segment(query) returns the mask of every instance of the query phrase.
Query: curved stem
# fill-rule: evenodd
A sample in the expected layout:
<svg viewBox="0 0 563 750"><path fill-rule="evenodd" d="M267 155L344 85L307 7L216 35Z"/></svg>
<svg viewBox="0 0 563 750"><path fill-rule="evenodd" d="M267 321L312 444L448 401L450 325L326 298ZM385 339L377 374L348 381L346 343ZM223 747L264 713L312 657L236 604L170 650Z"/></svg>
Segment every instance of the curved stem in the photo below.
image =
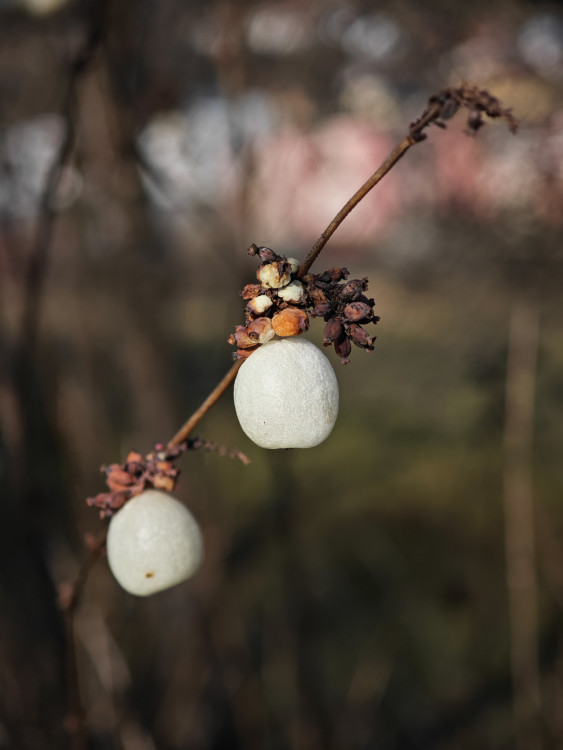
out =
<svg viewBox="0 0 563 750"><path fill-rule="evenodd" d="M307 273L311 266L336 230L349 214L392 168L406 152L417 141L409 134L391 153L383 163L368 179L348 201L333 219L315 243L307 257L299 269L298 278L302 278Z"/></svg>
<svg viewBox="0 0 563 750"><path fill-rule="evenodd" d="M196 411L189 418L168 443L169 447L177 446L185 440L189 434L204 416L214 405L220 398L234 379L244 360L242 359L235 362L227 373Z"/></svg>

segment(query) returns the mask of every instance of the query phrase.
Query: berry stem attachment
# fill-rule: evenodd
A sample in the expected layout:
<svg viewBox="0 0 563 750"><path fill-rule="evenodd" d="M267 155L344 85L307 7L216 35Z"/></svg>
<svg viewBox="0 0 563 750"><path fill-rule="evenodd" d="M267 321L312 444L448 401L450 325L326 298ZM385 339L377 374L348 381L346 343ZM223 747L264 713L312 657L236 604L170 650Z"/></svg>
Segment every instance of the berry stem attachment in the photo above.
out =
<svg viewBox="0 0 563 750"><path fill-rule="evenodd" d="M218 384L204 401L170 440L167 447L173 447L181 444L209 410L213 407L234 380L244 360L239 360L234 363L230 369Z"/></svg>

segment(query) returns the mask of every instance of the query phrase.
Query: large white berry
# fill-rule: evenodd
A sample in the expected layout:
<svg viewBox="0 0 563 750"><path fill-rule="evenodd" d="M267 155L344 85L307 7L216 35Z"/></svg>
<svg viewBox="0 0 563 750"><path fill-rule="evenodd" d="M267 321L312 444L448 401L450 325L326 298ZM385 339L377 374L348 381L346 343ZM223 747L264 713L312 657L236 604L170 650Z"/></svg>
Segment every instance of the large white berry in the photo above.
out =
<svg viewBox="0 0 563 750"><path fill-rule="evenodd" d="M107 553L110 569L120 585L129 593L139 596L147 596L175 585L187 579L195 573L202 559L203 547L202 537L198 525L186 507L172 496L157 490L147 490L126 503L111 520L107 540Z"/></svg>
<svg viewBox="0 0 563 750"><path fill-rule="evenodd" d="M263 345L248 357L239 370L234 386L234 400L237 416L244 433L259 446L272 449L312 447L319 444L330 434L337 417L339 396L337 380L332 366L320 349L310 342L301 338L292 337L280 340L275 340Z"/></svg>

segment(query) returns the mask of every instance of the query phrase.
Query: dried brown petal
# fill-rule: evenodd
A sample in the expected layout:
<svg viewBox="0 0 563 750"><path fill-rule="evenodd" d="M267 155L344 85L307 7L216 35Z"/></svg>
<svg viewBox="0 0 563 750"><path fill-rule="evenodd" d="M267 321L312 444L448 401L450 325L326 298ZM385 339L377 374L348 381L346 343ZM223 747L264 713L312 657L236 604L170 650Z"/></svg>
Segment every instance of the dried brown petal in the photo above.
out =
<svg viewBox="0 0 563 750"><path fill-rule="evenodd" d="M326 304L328 301L327 297L323 291L314 286L309 289L309 294L312 301L313 305L317 305Z"/></svg>
<svg viewBox="0 0 563 750"><path fill-rule="evenodd" d="M154 488L170 492L174 489L175 483L175 479L171 477L167 476L163 474L158 474L153 477L152 483Z"/></svg>
<svg viewBox="0 0 563 750"><path fill-rule="evenodd" d="M107 468L106 471L107 475L106 482L111 491L120 491L134 483L134 480L128 472L124 470L118 465L113 465Z"/></svg>
<svg viewBox="0 0 563 750"><path fill-rule="evenodd" d="M257 249L257 253L261 259L265 262L273 262L279 260L280 256L275 253L274 251L267 247L263 246Z"/></svg>
<svg viewBox="0 0 563 750"><path fill-rule="evenodd" d="M355 322L368 321L372 316L372 309L367 303L356 301L350 303L345 306L343 313L347 320L351 322Z"/></svg>
<svg viewBox="0 0 563 750"><path fill-rule="evenodd" d="M323 317L330 313L332 307L330 303L322 303L314 306L312 313L315 317Z"/></svg>
<svg viewBox="0 0 563 750"><path fill-rule="evenodd" d="M342 337L343 331L343 326L341 321L337 318L333 318L326 323L324 330L324 346L329 346L334 342Z"/></svg>
<svg viewBox="0 0 563 750"><path fill-rule="evenodd" d="M259 348L259 344L249 348L243 349L239 349L234 353L233 357L235 360L244 359L251 355L255 350Z"/></svg>
<svg viewBox="0 0 563 750"><path fill-rule="evenodd" d="M287 337L301 334L309 328L309 320L306 312L298 308L293 307L289 307L275 314L272 319L272 324L275 334L281 337Z"/></svg>
<svg viewBox="0 0 563 750"><path fill-rule="evenodd" d="M324 282L338 282L348 277L349 273L348 268L343 268L333 267L320 274L318 278Z"/></svg>
<svg viewBox="0 0 563 750"><path fill-rule="evenodd" d="M261 294L262 289L260 284L247 284L243 289L240 294L244 300L248 300L252 299L260 294Z"/></svg>

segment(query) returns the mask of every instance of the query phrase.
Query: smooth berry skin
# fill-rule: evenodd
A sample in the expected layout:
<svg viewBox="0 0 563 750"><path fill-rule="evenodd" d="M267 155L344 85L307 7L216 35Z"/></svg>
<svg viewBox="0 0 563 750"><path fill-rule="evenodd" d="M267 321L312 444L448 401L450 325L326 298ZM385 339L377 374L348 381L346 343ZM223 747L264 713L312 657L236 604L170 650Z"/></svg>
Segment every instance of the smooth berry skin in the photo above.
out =
<svg viewBox="0 0 563 750"><path fill-rule="evenodd" d="M240 368L234 386L234 404L239 422L246 435L260 447L271 449L314 447L324 441L331 432L337 418L339 399L338 383L332 366L327 358L318 347L303 338L291 337L269 342L252 353Z"/></svg>
<svg viewBox="0 0 563 750"><path fill-rule="evenodd" d="M146 490L126 503L111 520L108 531L107 552L109 566L118 583L128 592L137 596L148 596L176 585L188 579L195 573L201 562L203 553L203 542L200 530L194 518L183 504L167 493L156 490Z"/></svg>

